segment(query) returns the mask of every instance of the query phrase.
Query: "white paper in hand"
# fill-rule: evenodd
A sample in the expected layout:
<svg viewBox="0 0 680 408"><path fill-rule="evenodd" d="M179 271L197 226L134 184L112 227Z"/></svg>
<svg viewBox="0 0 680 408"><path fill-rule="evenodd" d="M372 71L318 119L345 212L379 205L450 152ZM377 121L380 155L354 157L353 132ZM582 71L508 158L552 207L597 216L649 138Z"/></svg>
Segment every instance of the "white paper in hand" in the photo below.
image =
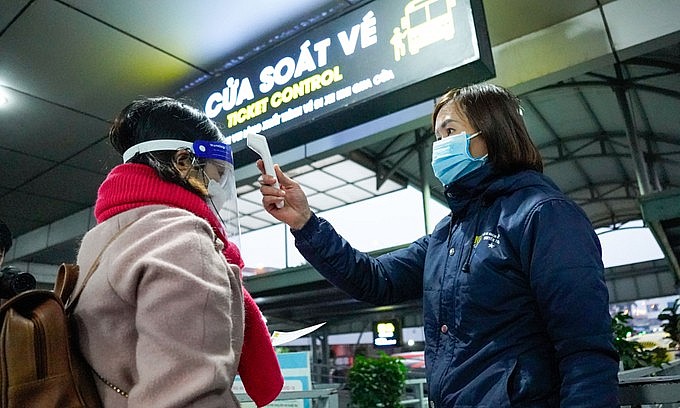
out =
<svg viewBox="0 0 680 408"><path fill-rule="evenodd" d="M298 330L290 332L284 332L274 331L271 336L272 343L275 347L292 341L308 334L316 330L327 323L325 322L319 324L311 326Z"/></svg>

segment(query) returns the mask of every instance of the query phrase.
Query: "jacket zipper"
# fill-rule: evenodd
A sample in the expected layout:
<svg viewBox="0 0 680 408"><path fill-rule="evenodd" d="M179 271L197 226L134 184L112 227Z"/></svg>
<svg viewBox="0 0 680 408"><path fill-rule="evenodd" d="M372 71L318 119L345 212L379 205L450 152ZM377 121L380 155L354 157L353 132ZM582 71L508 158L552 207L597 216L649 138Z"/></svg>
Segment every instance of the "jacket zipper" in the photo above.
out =
<svg viewBox="0 0 680 408"><path fill-rule="evenodd" d="M475 215L473 227L472 241L468 250L461 254L461 258L459 263L460 267L456 267L453 278L455 283L457 281L460 274L469 272L469 264L474 248L474 240L477 233L479 218L481 209L481 205L477 205L475 209ZM450 330L454 330L455 333L458 329L456 321L456 308L458 307L457 303L458 285L455 285L453 296L452 309L453 321L451 321ZM458 230L461 220L459 217L454 227L452 215L449 231L448 242L447 248L449 252L451 247L454 233ZM450 362L439 382L439 397L440 401L443 401L443 385L451 367L450 368ZM453 335L454 349L456 349L457 337ZM465 251L465 239L462 240L463 244L461 251ZM447 251L447 256L449 256Z"/></svg>
<svg viewBox="0 0 680 408"><path fill-rule="evenodd" d="M36 347L35 351L36 361L36 367L37 379L42 379L46 377L47 370L46 353L44 341L44 337L45 331L44 327L41 322L37 317L33 316L31 319L35 327L34 338Z"/></svg>
<svg viewBox="0 0 680 408"><path fill-rule="evenodd" d="M445 263L445 267L449 264L450 252L452 245L452 240L454 232L458 230L459 226L460 218L456 218L456 222L454 224L454 219L452 214L449 227L449 233L447 239L447 251L445 255L447 257L447 261ZM450 367L450 361L446 366L444 374L439 380L439 394L437 397L439 401L443 401L443 389L444 389L443 385L446 378L448 374ZM454 318L455 320L455 310L457 301L454 294L453 302ZM437 349L439 348L441 341L441 332L438 335ZM457 267L454 277L454 281L459 271ZM439 306L441 310L442 300L440 297L440 304ZM444 295L442 286L441 294ZM439 350L437 351L437 355L439 354ZM443 280L441 285L444 285ZM453 324L451 328L453 329Z"/></svg>

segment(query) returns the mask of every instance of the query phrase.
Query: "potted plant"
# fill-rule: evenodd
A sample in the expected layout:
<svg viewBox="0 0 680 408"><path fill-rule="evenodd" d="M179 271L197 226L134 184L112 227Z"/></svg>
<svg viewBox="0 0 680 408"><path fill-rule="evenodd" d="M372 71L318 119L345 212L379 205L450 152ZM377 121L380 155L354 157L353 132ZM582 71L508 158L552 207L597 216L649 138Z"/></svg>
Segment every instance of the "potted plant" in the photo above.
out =
<svg viewBox="0 0 680 408"><path fill-rule="evenodd" d="M633 317L619 312L612 319L612 329L614 337L614 344L619 354L624 370L650 366L654 366L661 367L662 363L667 362L669 359L666 348L661 347L657 347L651 350L647 349L639 342L626 339L634 331L627 323Z"/></svg>
<svg viewBox="0 0 680 408"><path fill-rule="evenodd" d="M355 357L354 363L348 373L348 384L353 405L360 408L369 408L382 407L386 408L401 407L400 401L405 385L407 367L398 359L381 352L378 358L367 357L359 355Z"/></svg>
<svg viewBox="0 0 680 408"><path fill-rule="evenodd" d="M667 337L671 339L669 347L677 349L680 344L680 316L679 312L680 304L680 297L674 301L673 305L662 310L661 314L659 314L658 319L662 321L666 321L662 326L663 330L669 335Z"/></svg>

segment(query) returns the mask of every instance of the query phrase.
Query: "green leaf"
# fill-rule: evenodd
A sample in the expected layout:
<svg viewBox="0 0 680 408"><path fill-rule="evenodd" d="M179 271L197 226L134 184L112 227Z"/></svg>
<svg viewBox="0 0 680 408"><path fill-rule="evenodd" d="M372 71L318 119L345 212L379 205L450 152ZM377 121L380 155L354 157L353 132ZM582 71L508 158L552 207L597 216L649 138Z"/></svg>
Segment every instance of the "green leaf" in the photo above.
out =
<svg viewBox="0 0 680 408"><path fill-rule="evenodd" d="M353 404L361 408L390 407L399 407L405 383L407 367L398 359L381 352L378 358L373 358L358 356L348 374L348 384Z"/></svg>

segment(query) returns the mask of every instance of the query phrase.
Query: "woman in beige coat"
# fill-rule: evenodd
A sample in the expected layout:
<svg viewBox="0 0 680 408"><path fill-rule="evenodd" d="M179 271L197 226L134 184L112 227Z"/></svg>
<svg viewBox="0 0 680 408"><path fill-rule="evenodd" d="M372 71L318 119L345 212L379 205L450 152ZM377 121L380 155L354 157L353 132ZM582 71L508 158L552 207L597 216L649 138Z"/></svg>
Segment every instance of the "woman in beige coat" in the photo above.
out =
<svg viewBox="0 0 680 408"><path fill-rule="evenodd" d="M99 189L95 210L98 225L85 235L77 257L83 276L95 262L96 270L87 283L75 311L79 327L81 350L94 371L99 394L105 407L239 407L231 390L239 365L244 339L244 297L239 268L243 265L237 247L227 240L224 226L216 210L224 180L225 162L232 159L229 146L222 143L220 130L200 111L170 98L151 98L133 102L121 112L110 130L110 141L126 161L112 170Z"/></svg>

